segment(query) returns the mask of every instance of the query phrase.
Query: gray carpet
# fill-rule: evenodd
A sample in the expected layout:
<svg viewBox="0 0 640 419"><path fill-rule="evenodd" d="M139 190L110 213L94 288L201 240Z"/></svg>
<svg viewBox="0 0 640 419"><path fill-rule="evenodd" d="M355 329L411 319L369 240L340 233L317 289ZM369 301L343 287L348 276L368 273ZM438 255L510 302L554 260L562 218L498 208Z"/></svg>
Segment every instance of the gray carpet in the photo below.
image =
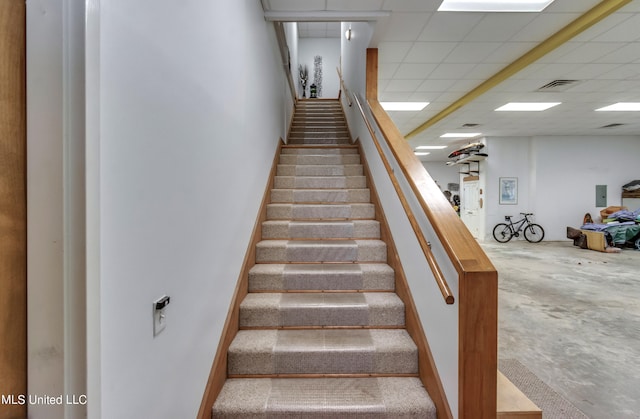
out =
<svg viewBox="0 0 640 419"><path fill-rule="evenodd" d="M499 370L535 404L543 411L543 419L590 419L586 415L546 384L517 360L513 359L500 359L498 363Z"/></svg>

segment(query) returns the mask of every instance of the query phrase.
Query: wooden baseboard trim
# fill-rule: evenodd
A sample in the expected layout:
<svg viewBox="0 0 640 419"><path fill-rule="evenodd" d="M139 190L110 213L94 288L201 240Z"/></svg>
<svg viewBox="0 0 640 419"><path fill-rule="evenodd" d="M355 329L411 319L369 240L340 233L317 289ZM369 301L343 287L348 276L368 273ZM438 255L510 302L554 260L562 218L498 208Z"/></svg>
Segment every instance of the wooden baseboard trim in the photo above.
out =
<svg viewBox="0 0 640 419"><path fill-rule="evenodd" d="M230 374L227 378L301 378L307 378L311 379L316 378L377 378L394 377L411 378L413 377L418 378L419 374L341 374L337 373L335 374L250 374L246 375L238 374Z"/></svg>
<svg viewBox="0 0 640 419"><path fill-rule="evenodd" d="M227 378L227 355L229 346L239 330L239 310L240 304L248 292L248 272L255 265L256 245L261 239L262 223L266 220L267 204L269 203L278 161L283 143L281 138L276 149L268 180L256 221L254 225L250 242L248 246L229 310L225 322L214 360L205 389L197 418L202 419L207 419L211 418L212 407Z"/></svg>
<svg viewBox="0 0 640 419"><path fill-rule="evenodd" d="M393 330L404 329L404 326L375 325L373 326L283 326L261 327L240 327L240 330L380 330L378 329Z"/></svg>

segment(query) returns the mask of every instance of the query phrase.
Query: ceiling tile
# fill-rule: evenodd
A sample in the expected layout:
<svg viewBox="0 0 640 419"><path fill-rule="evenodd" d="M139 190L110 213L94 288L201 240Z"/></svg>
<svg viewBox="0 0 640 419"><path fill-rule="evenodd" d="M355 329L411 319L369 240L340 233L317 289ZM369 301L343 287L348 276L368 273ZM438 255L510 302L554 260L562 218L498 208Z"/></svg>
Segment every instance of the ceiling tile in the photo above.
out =
<svg viewBox="0 0 640 419"><path fill-rule="evenodd" d="M384 79L391 79L398 68L400 64L394 63L380 63L378 69L378 77Z"/></svg>
<svg viewBox="0 0 640 419"><path fill-rule="evenodd" d="M403 61L408 52L412 47L414 43L408 42L383 42L378 45L379 63L398 63Z"/></svg>
<svg viewBox="0 0 640 419"><path fill-rule="evenodd" d="M431 14L429 13L395 13L394 11L386 24L384 37L386 41L415 41L422 31Z"/></svg>
<svg viewBox="0 0 640 419"><path fill-rule="evenodd" d="M430 79L449 79L453 78L460 79L464 78L473 68L475 66L472 64L440 64L430 75Z"/></svg>
<svg viewBox="0 0 640 419"><path fill-rule="evenodd" d="M414 92L419 85L421 84L421 80L398 80L394 79L390 80L384 90L386 92Z"/></svg>
<svg viewBox="0 0 640 419"><path fill-rule="evenodd" d="M469 42L458 44L454 49L446 58L445 62L450 63L475 63L484 61L488 56L499 48L503 44L495 42L487 43L489 42Z"/></svg>
<svg viewBox="0 0 640 419"><path fill-rule="evenodd" d="M474 13L436 13L430 19L418 39L422 41L462 41L479 21L482 19L482 14Z"/></svg>
<svg viewBox="0 0 640 419"><path fill-rule="evenodd" d="M472 42L493 42L508 41L518 32L535 18L536 13L491 13L485 15L483 19L470 31L465 40Z"/></svg>
<svg viewBox="0 0 640 419"><path fill-rule="evenodd" d="M625 45L624 43L616 42L591 42L589 43L581 43L574 49L571 52L564 54L556 59L556 62L561 63L591 63L619 49Z"/></svg>
<svg viewBox="0 0 640 419"><path fill-rule="evenodd" d="M600 78L604 74L613 70L619 66L619 64L585 64L581 65L573 71L567 74L567 78L572 79L579 79L577 80Z"/></svg>
<svg viewBox="0 0 640 419"><path fill-rule="evenodd" d="M416 79L423 80L436 68L437 64L417 64L408 63L404 64L401 64L397 70L394 77L396 79Z"/></svg>
<svg viewBox="0 0 640 419"><path fill-rule="evenodd" d="M383 0L347 0L349 1L341 0L326 0L327 4L327 10L344 11L377 11L382 9Z"/></svg>
<svg viewBox="0 0 640 419"><path fill-rule="evenodd" d="M536 17L530 23L514 34L510 41L521 42L541 42L546 39L551 35L558 31L581 15L577 13L560 13L548 14L544 13Z"/></svg>
<svg viewBox="0 0 640 419"><path fill-rule="evenodd" d="M583 13L590 9L599 3L602 0L556 0L547 7L544 11L545 15L546 14L561 12L581 12Z"/></svg>
<svg viewBox="0 0 640 419"><path fill-rule="evenodd" d="M379 98L380 101L392 101L390 102L399 101L408 101L412 93L408 92L395 92L385 91L380 93Z"/></svg>
<svg viewBox="0 0 640 419"><path fill-rule="evenodd" d="M449 42L416 42L406 55L405 62L422 63L441 63L447 56L457 45L457 43Z"/></svg>
<svg viewBox="0 0 640 419"><path fill-rule="evenodd" d="M626 64L620 66L609 72L605 73L600 76L601 79L617 80L632 79L636 79L640 78L640 64Z"/></svg>
<svg viewBox="0 0 640 419"><path fill-rule="evenodd" d="M598 42L630 42L640 39L640 32L636 31L639 26L640 28L640 15L634 15L628 14L628 19L625 20L617 24L606 32L594 38L593 41Z"/></svg>
<svg viewBox="0 0 640 419"><path fill-rule="evenodd" d="M428 79L423 82L417 89L416 91L421 92L440 92L447 91L457 80L443 80L445 79L438 80L434 80Z"/></svg>
<svg viewBox="0 0 640 419"><path fill-rule="evenodd" d="M632 61L640 60L640 42L634 42L626 45L596 60L596 62L605 63L626 63Z"/></svg>
<svg viewBox="0 0 640 419"><path fill-rule="evenodd" d="M483 61L486 63L511 63L529 51L537 45L537 43L531 42L511 42L504 44L490 55Z"/></svg>

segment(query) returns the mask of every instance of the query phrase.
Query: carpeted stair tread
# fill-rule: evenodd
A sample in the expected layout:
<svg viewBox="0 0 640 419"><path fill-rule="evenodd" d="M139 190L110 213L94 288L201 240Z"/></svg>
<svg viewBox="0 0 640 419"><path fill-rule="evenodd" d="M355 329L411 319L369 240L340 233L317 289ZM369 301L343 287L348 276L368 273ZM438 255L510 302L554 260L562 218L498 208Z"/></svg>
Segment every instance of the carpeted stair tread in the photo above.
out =
<svg viewBox="0 0 640 419"><path fill-rule="evenodd" d="M360 238L365 239L376 238L380 238L380 223L375 220L324 221L323 220L313 221L272 220L262 223L262 239L302 239L306 238L311 239L348 238L349 239Z"/></svg>
<svg viewBox="0 0 640 419"><path fill-rule="evenodd" d="M292 204L317 203L323 202L329 204L341 203L345 204L360 203L370 203L370 190L368 189L320 189L316 190L312 189L301 189L297 190L293 189L272 189L271 194L271 202L274 204L283 204L287 203Z"/></svg>
<svg viewBox="0 0 640 419"><path fill-rule="evenodd" d="M278 165L276 176L316 176L320 177L335 176L343 177L346 176L363 176L363 166L360 164L354 164L352 165Z"/></svg>
<svg viewBox="0 0 640 419"><path fill-rule="evenodd" d="M279 161L280 164L286 164L301 165L305 164L314 165L329 165L352 164L360 164L360 156L357 154L328 154L317 153L313 154L281 154Z"/></svg>
<svg viewBox="0 0 640 419"><path fill-rule="evenodd" d="M240 330L230 345L228 355L228 374L233 375L298 374L418 374L417 347L406 331L402 329L312 329L290 330Z"/></svg>
<svg viewBox="0 0 640 419"><path fill-rule="evenodd" d="M308 155L343 155L341 154L355 155L359 156L358 149L354 146L340 147L340 148L324 146L317 147L311 146L284 146L281 151L281 155L297 154Z"/></svg>
<svg viewBox="0 0 640 419"><path fill-rule="evenodd" d="M378 263L374 264L361 263L357 264L257 264L251 268L248 279L250 292L260 291L319 290L380 290L393 291L395 278L393 269L389 265Z"/></svg>
<svg viewBox="0 0 640 419"><path fill-rule="evenodd" d="M366 188L366 178L363 176L275 176L274 181L274 188L283 189L333 189L346 188L355 189Z"/></svg>
<svg viewBox="0 0 640 419"><path fill-rule="evenodd" d="M227 380L213 409L213 417L221 419L246 419L286 417L312 419L344 418L365 419L436 419L436 409L419 379L411 377L406 378L394 377L382 377L378 378L308 378L286 379L270 378L236 379Z"/></svg>
<svg viewBox="0 0 640 419"><path fill-rule="evenodd" d="M371 219L375 217L375 208L373 204L367 203L344 203L322 204L284 203L267 204L267 220L281 220L285 219L296 220L323 219Z"/></svg>
<svg viewBox="0 0 640 419"><path fill-rule="evenodd" d="M343 145L350 144L350 138L347 137L328 136L324 138L306 137L300 137L290 138L289 144L334 144L338 145L345 144Z"/></svg>
<svg viewBox="0 0 640 419"><path fill-rule="evenodd" d="M262 240L256 246L256 262L260 263L321 262L386 262L387 252L386 243L380 240L329 240L325 241L317 240Z"/></svg>
<svg viewBox="0 0 640 419"><path fill-rule="evenodd" d="M352 293L249 293L240 305L240 327L286 327L309 326L366 326L370 327L383 326L404 326L404 304L396 294L391 292L361 293Z"/></svg>

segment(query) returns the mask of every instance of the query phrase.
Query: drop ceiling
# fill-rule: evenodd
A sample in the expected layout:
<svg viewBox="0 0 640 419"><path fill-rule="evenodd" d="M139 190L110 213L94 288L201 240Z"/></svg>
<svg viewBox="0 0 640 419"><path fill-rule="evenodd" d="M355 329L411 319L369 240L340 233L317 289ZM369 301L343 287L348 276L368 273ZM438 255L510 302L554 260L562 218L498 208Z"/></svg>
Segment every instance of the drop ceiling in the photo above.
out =
<svg viewBox="0 0 640 419"><path fill-rule="evenodd" d="M437 12L441 0L262 0L265 11L278 12L289 11L315 13L323 11L343 12L347 15L356 12L389 12L389 16L376 22L375 47L379 48L379 101L425 101L430 103L424 110L417 112L388 112L402 133L408 134L553 34L598 4L600 0L556 0L541 13L481 13ZM450 145L447 149L420 158L424 160L445 160L448 153L470 140L441 139L440 135L449 132L480 132L487 137L562 136L566 135L596 136L640 135L640 112L598 112L594 110L618 102L640 102L640 1L634 0L617 11L456 111L408 140L414 148L421 145ZM562 104L543 112L497 112L493 111L508 102L562 102ZM557 80L571 80L572 83L545 89L540 88ZM313 29L307 29L300 23L305 36L311 36ZM464 124L477 124L469 129Z"/></svg>

